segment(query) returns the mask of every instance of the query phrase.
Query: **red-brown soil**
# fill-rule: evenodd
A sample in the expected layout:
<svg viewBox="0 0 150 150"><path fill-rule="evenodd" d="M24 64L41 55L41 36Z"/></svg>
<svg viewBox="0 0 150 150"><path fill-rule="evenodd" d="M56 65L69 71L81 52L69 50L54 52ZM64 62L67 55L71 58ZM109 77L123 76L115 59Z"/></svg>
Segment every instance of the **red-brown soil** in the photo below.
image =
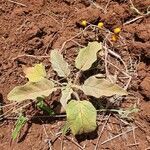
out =
<svg viewBox="0 0 150 150"><path fill-rule="evenodd" d="M100 140L98 149L123 150L146 150L150 149L150 59L150 16L145 16L128 24L125 23L139 16L139 14L135 13L130 7L129 0L111 0L104 12L104 9L108 1L104 0L96 0L96 6L87 0L16 0L27 7L25 7L6 0L1 0L0 3L0 96L1 94L0 101L8 105L7 95L13 87L22 83L25 81L22 70L22 66L30 66L35 63L42 62L46 65L46 69L51 73L49 60L44 58L22 57L16 58L17 56L26 54L29 55L39 56L47 54L54 48L60 48L64 42L80 32L80 28L77 24L84 19L91 23L96 25L99 20L103 21L106 28L112 31L116 27L121 27L122 29L121 35L122 36L127 46L115 47L116 42L114 45L115 51L120 54L126 63L128 64L131 58L133 65L132 80L128 89L136 99L128 98L123 102L122 107L126 106L130 106L135 103L138 104L139 112L135 114L133 122L129 122L130 126L137 127L134 132L132 131L110 141L104 144L100 144L112 136L112 137L128 129L128 126L121 122L121 120L111 116L105 128ZM16 120L5 120L0 122L0 150L49 150L48 139L54 141L51 149L60 150L62 147L61 143L63 141L61 136L55 140L56 133L59 132L64 123L64 120L52 119L54 120L48 119L43 123L36 119L30 122L24 127L18 140L13 142L11 139L11 134ZM80 149L71 139L78 143L87 150L94 150L97 141L105 121L98 121L99 126L96 134L83 135L75 138L71 135L67 135L67 140L64 136L63 149L66 150L76 150ZM62 51L68 59L71 63L75 55L74 52L79 46L72 42L68 42L64 47L65 51ZM140 12L146 13L147 9L150 5L150 0L133 0L133 3ZM84 46L89 41L96 40L91 32L87 32L87 34L74 39L74 40ZM57 100L57 94L55 98Z"/></svg>

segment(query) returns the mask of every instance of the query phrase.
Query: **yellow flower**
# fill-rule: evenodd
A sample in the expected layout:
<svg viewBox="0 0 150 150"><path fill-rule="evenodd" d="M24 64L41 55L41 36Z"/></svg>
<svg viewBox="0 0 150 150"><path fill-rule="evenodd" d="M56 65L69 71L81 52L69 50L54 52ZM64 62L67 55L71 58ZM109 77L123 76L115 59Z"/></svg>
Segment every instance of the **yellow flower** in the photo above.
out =
<svg viewBox="0 0 150 150"><path fill-rule="evenodd" d="M87 25L87 21L85 20L84 19L81 23L82 26L86 27Z"/></svg>
<svg viewBox="0 0 150 150"><path fill-rule="evenodd" d="M105 25L104 24L103 22L99 22L98 25L99 28L101 28Z"/></svg>
<svg viewBox="0 0 150 150"><path fill-rule="evenodd" d="M121 28L117 27L119 28L115 28L114 31L114 33L117 34L121 32Z"/></svg>
<svg viewBox="0 0 150 150"><path fill-rule="evenodd" d="M113 34L111 38L112 41L115 42L118 40L118 36Z"/></svg>

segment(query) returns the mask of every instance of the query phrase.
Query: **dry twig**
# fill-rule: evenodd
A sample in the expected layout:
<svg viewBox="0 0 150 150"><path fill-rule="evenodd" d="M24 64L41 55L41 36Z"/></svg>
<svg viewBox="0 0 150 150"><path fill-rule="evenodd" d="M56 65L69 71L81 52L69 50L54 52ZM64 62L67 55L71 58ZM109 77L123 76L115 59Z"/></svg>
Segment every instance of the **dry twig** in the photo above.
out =
<svg viewBox="0 0 150 150"><path fill-rule="evenodd" d="M22 3L11 0L7 0L10 2L24 7L26 7L28 6Z"/></svg>
<svg viewBox="0 0 150 150"><path fill-rule="evenodd" d="M89 2L93 4L96 8L101 9L104 13L104 8L103 8L95 2L91 1L93 0L88 0Z"/></svg>
<svg viewBox="0 0 150 150"><path fill-rule="evenodd" d="M90 27L92 26L90 25L89 24L86 28L74 36L70 38L64 42L59 50L61 53L66 44L67 43L71 41L75 38L82 34L84 32Z"/></svg>
<svg viewBox="0 0 150 150"><path fill-rule="evenodd" d="M133 0L129 0L131 5L131 7L134 11L135 10L136 13L140 15L140 16L137 17L124 23L123 25L127 25L136 21L150 15L149 7L150 7L150 5L147 10L147 14L146 12L145 14L139 11L134 5L132 1Z"/></svg>
<svg viewBox="0 0 150 150"><path fill-rule="evenodd" d="M37 59L45 58L49 58L50 56L45 55L47 56L38 56L25 54L20 55L16 56L18 57L12 58L13 61L19 58L24 57L29 57Z"/></svg>
<svg viewBox="0 0 150 150"><path fill-rule="evenodd" d="M109 139L108 139L101 143L101 145L102 145L115 139L123 135L132 131L134 131L132 130L138 128L136 127L133 128L128 130L113 137Z"/></svg>
<svg viewBox="0 0 150 150"><path fill-rule="evenodd" d="M63 136L69 141L70 141L78 147L79 149L84 150L84 148L76 142L71 138L70 138L66 136Z"/></svg>
<svg viewBox="0 0 150 150"><path fill-rule="evenodd" d="M49 149L50 150L52 150L52 146L51 141L49 138L48 134L46 130L46 128L43 123L44 123L39 117L40 122L41 121L44 132L46 136L46 142L48 143Z"/></svg>
<svg viewBox="0 0 150 150"><path fill-rule="evenodd" d="M99 149L98 148L99 142L105 127L108 122L109 119L111 114L110 113L107 117L106 121L104 122L106 123L104 123L98 138L97 141L96 145L94 149L95 150Z"/></svg>

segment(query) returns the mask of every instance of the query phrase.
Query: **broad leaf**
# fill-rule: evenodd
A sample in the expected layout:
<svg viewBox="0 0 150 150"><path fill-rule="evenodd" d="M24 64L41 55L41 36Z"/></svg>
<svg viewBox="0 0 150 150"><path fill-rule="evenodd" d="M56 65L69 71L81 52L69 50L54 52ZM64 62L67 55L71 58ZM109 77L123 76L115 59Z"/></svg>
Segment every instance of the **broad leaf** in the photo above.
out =
<svg viewBox="0 0 150 150"><path fill-rule="evenodd" d="M67 122L69 123L70 127L71 130L74 135L79 134L91 132L95 130L97 126L96 123L96 117L97 113L95 107L89 102L85 100L83 101L79 101L71 100L67 105L66 111L67 117Z"/></svg>
<svg viewBox="0 0 150 150"><path fill-rule="evenodd" d="M13 101L21 102L22 101L28 99L36 99L37 97L48 96L53 92L54 88L54 84L53 82L48 80L49 79L44 79L38 82L29 82L22 86L18 86L13 89L8 95L8 100Z"/></svg>
<svg viewBox="0 0 150 150"><path fill-rule="evenodd" d="M126 90L125 90L119 86L110 82L109 80L102 78L96 78L96 76L92 76L90 77L86 80L82 86L82 88L83 92L87 95L93 96L97 98L101 97L102 96L109 96L118 95L123 96L121 95L126 95L128 94Z"/></svg>
<svg viewBox="0 0 150 150"><path fill-rule="evenodd" d="M70 74L70 70L69 69L68 64L63 58L63 57L58 50L53 50L52 52L51 50L50 59L51 64L52 62L52 66L54 70L55 71L56 71L60 77L66 77Z"/></svg>
<svg viewBox="0 0 150 150"><path fill-rule="evenodd" d="M76 68L77 68L83 71L88 70L97 59L97 52L102 49L102 44L95 41L96 42L89 42L88 46L84 48L80 49L79 53L75 61L75 64Z"/></svg>
<svg viewBox="0 0 150 150"><path fill-rule="evenodd" d="M46 73L45 68L42 63L38 64L37 64L33 67L29 67L24 69L24 73L25 73L27 78L28 78L30 82L37 82L45 78L46 77Z"/></svg>
<svg viewBox="0 0 150 150"><path fill-rule="evenodd" d="M61 94L62 92L61 100L60 98L60 102L65 110L67 103L70 98L71 100L71 95L73 91L71 87L70 86L66 86L66 88L65 86L63 90L62 88Z"/></svg>

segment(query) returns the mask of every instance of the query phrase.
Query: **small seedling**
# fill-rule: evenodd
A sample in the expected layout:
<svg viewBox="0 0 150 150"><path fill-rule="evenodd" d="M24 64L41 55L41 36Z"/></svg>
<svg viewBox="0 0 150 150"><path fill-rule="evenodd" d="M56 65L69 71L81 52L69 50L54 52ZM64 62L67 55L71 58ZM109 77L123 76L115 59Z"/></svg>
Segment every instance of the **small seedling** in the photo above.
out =
<svg viewBox="0 0 150 150"><path fill-rule="evenodd" d="M73 79L70 68L68 63L64 59L62 54L57 50L52 50L50 56L50 60L52 68L56 72L58 76L64 79L63 82L59 82L52 79L47 79L45 68L42 64L37 64L33 67L26 68L24 72L29 81L24 85L15 87L8 95L8 99L11 101L21 102L28 99L36 99L39 97L45 98L58 89L62 90L61 91L61 95L60 102L65 110L67 117L67 130L69 125L69 127L74 135L78 134L87 133L95 130L97 126L96 121L97 112L95 108L92 104L88 99L84 100L79 98L78 92L79 90L83 91L85 95L94 97L99 98L103 96L111 96L116 95L120 96L127 95L127 91L122 88L118 85L110 82L108 78L107 80L104 75L100 74L95 75L91 76L85 80L82 85L78 80L83 72L91 68L93 63L97 60L97 55L99 51L102 51L102 44L97 42L89 42L88 46L80 49L78 55L75 60L75 66L78 70L78 71ZM47 111L47 110L41 101L38 105L43 108ZM72 99L72 95L74 95L75 99ZM66 132L66 127L63 131Z"/></svg>
<svg viewBox="0 0 150 150"><path fill-rule="evenodd" d="M21 113L18 118L16 122L15 127L12 133L12 137L14 141L15 140L19 134L22 128L26 123L28 119L25 117L24 117L22 113Z"/></svg>
<svg viewBox="0 0 150 150"><path fill-rule="evenodd" d="M55 114L53 110L46 105L43 99L43 98L40 97L36 99L38 100L37 104L37 107L43 111L48 113L50 115L54 115Z"/></svg>
<svg viewBox="0 0 150 150"><path fill-rule="evenodd" d="M132 115L133 113L137 113L139 110L136 105L135 103L134 105L130 107L127 109L121 109L123 108L117 109L102 109L98 111L104 111L105 113L105 111L118 113L120 117L120 118L124 119L131 120L133 119Z"/></svg>
<svg viewBox="0 0 150 150"><path fill-rule="evenodd" d="M132 115L133 113L137 113L139 110L136 105L136 104L132 106L125 110L122 109L118 110L118 113L122 119L132 120L133 119Z"/></svg>
<svg viewBox="0 0 150 150"><path fill-rule="evenodd" d="M68 131L70 126L68 122L66 122L62 128L61 131L62 135L66 135Z"/></svg>

